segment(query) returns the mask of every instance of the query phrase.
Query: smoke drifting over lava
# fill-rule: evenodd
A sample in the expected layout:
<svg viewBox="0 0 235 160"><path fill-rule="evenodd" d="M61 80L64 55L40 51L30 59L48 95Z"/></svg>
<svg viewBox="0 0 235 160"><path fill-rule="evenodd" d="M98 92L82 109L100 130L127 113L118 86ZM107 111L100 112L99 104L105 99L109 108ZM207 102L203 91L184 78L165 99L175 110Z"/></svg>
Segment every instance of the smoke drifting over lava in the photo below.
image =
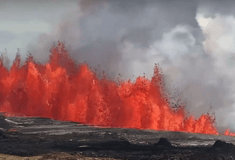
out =
<svg viewBox="0 0 235 160"><path fill-rule="evenodd" d="M22 114L26 116L35 116L51 118L61 120L66 120L101 126L110 127L132 128L191 132L195 133L214 134L219 135L214 125L214 118L208 114L201 115L199 119L195 119L194 116L185 113L184 105L173 110L169 105L169 98L165 91L165 87L161 71L159 67L155 65L153 77L149 81L144 77L138 77L134 83L127 81L120 81L116 83L107 79L104 74L100 80L95 73L90 70L86 64L77 64L71 60L63 44L59 42L57 47L52 47L50 57L50 61L44 65L37 64L33 61L33 57L29 56L24 66L20 66L20 57L18 53L9 72L4 66L1 59L0 72L2 73L0 77L1 96L0 103L0 111L9 116L13 115ZM226 131L227 135L229 135L229 131Z"/></svg>
<svg viewBox="0 0 235 160"><path fill-rule="evenodd" d="M234 80L235 76L233 59L235 50L233 46L233 33L235 29L235 20L232 9L235 3L229 0L225 2L215 1L199 1L193 0L165 1L145 0L147 1L129 0L125 1L119 0L111 1L107 0L101 1L88 1L82 0L77 2L77 10L72 10L61 18L60 22L54 26L52 32L40 35L37 41L28 45L27 49L33 56L36 62L47 63L50 54L49 50L55 41L59 40L65 43L67 49L73 59L80 62L86 61L88 65L97 69L101 72L104 70L107 76L115 80L121 74L122 79L130 79L134 81L139 76L145 75L147 78L152 79L154 64L158 63L163 70L166 87L172 98L169 100L173 103L186 104L186 109L197 118L208 111L215 112L216 120L218 129L230 128L235 129L233 122L235 118L234 113L234 99L235 85Z"/></svg>

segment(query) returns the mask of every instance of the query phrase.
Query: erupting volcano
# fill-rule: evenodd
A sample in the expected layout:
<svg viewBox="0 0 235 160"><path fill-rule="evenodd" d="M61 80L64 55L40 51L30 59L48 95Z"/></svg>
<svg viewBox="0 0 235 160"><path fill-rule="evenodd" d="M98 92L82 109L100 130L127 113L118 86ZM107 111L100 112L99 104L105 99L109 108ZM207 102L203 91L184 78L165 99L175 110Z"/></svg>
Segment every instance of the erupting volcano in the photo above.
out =
<svg viewBox="0 0 235 160"><path fill-rule="evenodd" d="M158 66L155 66L153 76L150 81L144 77L138 77L135 82L127 81L121 81L115 82L105 77L99 78L96 73L89 69L89 66L85 64L76 64L70 57L65 49L63 44L59 42L57 47L52 47L49 62L44 65L34 62L33 57L29 56L23 66L20 65L20 57L18 54L9 71L3 64L3 59L1 59L0 70L0 111L5 113L8 116L20 115L45 117L65 121L73 121L97 126L126 128L149 129L158 130L179 131L208 134L214 134L218 135L217 129L214 125L214 120L212 116L208 114L203 114L197 119L191 115L187 115L183 106L178 107L178 109L171 109L168 98L164 92L164 85L162 73ZM235 135L226 130L225 135Z"/></svg>

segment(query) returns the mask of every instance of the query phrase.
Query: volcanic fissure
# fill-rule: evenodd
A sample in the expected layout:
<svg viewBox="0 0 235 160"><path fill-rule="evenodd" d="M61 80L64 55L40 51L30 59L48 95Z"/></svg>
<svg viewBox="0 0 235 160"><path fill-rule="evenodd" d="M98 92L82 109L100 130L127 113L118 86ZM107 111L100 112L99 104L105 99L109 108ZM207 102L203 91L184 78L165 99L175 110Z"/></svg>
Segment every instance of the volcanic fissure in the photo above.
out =
<svg viewBox="0 0 235 160"><path fill-rule="evenodd" d="M28 57L24 65L20 66L20 57L18 54L9 71L3 64L3 59L0 60L0 112L4 112L6 116L13 116L20 115L45 117L65 121L73 121L97 126L126 128L149 129L158 130L179 131L208 134L213 134L218 135L218 131L214 125L214 120L212 116L208 114L203 114L197 119L191 115L186 115L184 106L179 106L177 110L170 107L168 98L164 93L164 85L162 77L162 73L159 66L155 66L153 76L150 81L144 77L138 77L135 82L127 81L119 81L117 82L110 80L104 76L99 79L96 73L89 69L88 64L78 64L73 61L65 49L63 43L59 42L57 47L52 47L49 63L43 64L39 64L34 61L32 56ZM225 135L235 135L226 130Z"/></svg>

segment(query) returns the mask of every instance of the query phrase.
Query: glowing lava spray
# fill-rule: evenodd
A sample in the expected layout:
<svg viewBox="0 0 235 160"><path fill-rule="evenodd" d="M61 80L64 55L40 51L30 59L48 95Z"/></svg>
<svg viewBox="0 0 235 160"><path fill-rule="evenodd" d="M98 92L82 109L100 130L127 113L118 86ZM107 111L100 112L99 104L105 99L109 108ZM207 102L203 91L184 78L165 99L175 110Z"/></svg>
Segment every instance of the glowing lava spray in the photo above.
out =
<svg viewBox="0 0 235 160"><path fill-rule="evenodd" d="M175 131L180 131L209 134L218 134L217 130L214 125L214 119L208 114L203 114L197 120L192 116L186 116L184 107L182 106L175 110L170 107L167 96L163 94L164 86L161 72L158 66L155 67L153 76L150 81L144 77L138 77L135 82L127 81L123 81L115 82L104 77L100 79L97 77L96 73L90 70L87 64L76 64L69 56L62 43L59 42L57 47L52 47L49 62L44 65L34 62L33 57L29 56L23 66L20 66L20 58L18 54L9 71L3 66L3 58L0 62L0 112L6 112L8 116L22 114L26 116L35 116L51 118L59 120L74 121L86 124L90 124L100 126L128 128L149 129ZM227 130L227 135L231 134Z"/></svg>

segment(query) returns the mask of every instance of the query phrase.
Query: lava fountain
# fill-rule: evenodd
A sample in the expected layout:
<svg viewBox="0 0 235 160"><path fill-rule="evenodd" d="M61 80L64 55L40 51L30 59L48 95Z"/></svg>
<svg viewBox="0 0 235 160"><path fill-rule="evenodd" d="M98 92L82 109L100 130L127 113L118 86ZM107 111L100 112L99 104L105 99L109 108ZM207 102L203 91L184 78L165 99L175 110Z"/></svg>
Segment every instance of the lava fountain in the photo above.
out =
<svg viewBox="0 0 235 160"><path fill-rule="evenodd" d="M138 77L135 82L127 81L119 81L117 82L110 80L104 76L100 78L91 70L87 64L76 64L70 57L65 49L63 44L59 42L57 47L52 47L49 62L43 65L35 62L32 56L28 57L24 65L20 66L20 57L18 53L9 71L3 66L3 59L0 60L0 112L4 112L9 116L19 115L43 117L66 121L73 121L97 126L129 128L146 129L175 131L179 131L218 135L217 129L214 125L214 119L208 114L203 114L197 119L191 115L187 115L183 106L179 106L177 110L170 107L168 98L164 92L163 74L158 66L155 66L153 76L150 81L144 77ZM227 129L225 135L234 135Z"/></svg>

